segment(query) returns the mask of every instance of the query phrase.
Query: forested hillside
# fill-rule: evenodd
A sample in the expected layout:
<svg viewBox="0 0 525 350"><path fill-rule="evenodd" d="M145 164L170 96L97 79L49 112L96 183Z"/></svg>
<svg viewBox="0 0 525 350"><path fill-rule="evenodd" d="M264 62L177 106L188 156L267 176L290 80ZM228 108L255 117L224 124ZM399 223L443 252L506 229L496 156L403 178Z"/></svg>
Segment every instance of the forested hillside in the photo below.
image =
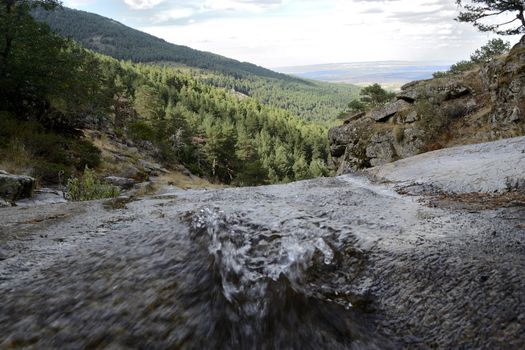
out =
<svg viewBox="0 0 525 350"><path fill-rule="evenodd" d="M24 2L17 12L4 12L0 20L0 27L13 44L10 48L0 46L1 52L6 52L0 63L0 166L32 175L45 182L55 182L81 171L87 166L95 169L100 163L100 152L82 136L81 129L95 129L113 138L133 141L134 146L147 152L168 168L181 164L197 174L217 182L238 185L254 185L268 183L284 182L327 174L325 165L328 157L326 129L315 124L309 124L285 110L265 105L253 98L240 98L227 89L219 88L170 67L121 61L85 50L76 43L63 39L49 30L46 25L33 20L26 11L32 6L30 2Z"/></svg>
<svg viewBox="0 0 525 350"><path fill-rule="evenodd" d="M111 87L117 90L118 112L114 115L116 127L123 125L129 137L139 142L150 142L158 148L161 160L168 164L180 162L196 173L223 182L243 185L282 182L319 176L327 174L325 163L328 157L325 128L304 122L287 111L266 106L251 98L240 99L227 90L209 85L171 68L115 61L109 57L98 56L104 70L104 76L115 84Z"/></svg>
<svg viewBox="0 0 525 350"><path fill-rule="evenodd" d="M286 81L270 78L260 78L255 76L251 76L244 78L237 78L230 76L210 73L206 73L203 80L208 83L233 90L252 97L265 104L285 109L298 116L310 122L330 122L334 121L340 112L345 109L349 102L358 96L360 88L356 86L345 84L332 84L315 81L310 81L306 84L302 83Z"/></svg>
<svg viewBox="0 0 525 350"><path fill-rule="evenodd" d="M241 62L211 53L195 50L185 46L172 44L153 36L131 28L111 19L92 13L61 7L49 12L41 8L35 9L32 14L35 19L46 23L59 34L72 39L89 49L105 54L118 59L143 62L169 61L189 66L212 70L237 77L241 77L251 74L263 77L270 77L287 80L300 80L287 75L278 73L250 63Z"/></svg>
<svg viewBox="0 0 525 350"><path fill-rule="evenodd" d="M298 116L310 121L332 122L349 102L357 96L359 88L349 84L331 84L305 80L278 73L249 63L241 62L210 53L196 50L184 46L176 45L126 26L113 20L91 13L64 8L52 11L37 9L33 11L33 16L38 20L49 24L51 28L63 36L71 38L87 48L119 59L173 66L183 70L191 69L191 74L216 86L225 87L255 98L262 103L285 109Z"/></svg>

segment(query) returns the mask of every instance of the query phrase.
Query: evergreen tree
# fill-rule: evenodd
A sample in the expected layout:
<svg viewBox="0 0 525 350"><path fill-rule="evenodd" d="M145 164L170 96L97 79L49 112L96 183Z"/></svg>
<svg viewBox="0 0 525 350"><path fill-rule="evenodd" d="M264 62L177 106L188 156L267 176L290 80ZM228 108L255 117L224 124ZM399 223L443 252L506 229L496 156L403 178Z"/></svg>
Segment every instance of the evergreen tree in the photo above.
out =
<svg viewBox="0 0 525 350"><path fill-rule="evenodd" d="M463 9L456 19L457 21L471 23L482 32L486 32L490 31L502 35L515 35L525 33L525 2L522 0L456 0L456 3ZM508 13L514 18L512 20L508 20Z"/></svg>

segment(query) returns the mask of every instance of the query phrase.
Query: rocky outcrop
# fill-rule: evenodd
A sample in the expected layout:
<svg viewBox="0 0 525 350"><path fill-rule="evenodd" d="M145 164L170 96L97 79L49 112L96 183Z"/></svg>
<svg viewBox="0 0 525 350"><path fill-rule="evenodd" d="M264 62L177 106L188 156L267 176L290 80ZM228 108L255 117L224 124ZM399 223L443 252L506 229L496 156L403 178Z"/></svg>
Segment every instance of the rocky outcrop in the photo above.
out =
<svg viewBox="0 0 525 350"><path fill-rule="evenodd" d="M166 349L525 349L525 295L522 290L525 283L525 197L513 192L494 197L493 190L504 190L505 178L520 179L525 170L524 138L440 150L375 168L376 176L387 181L377 184L360 175L320 178L281 185L203 191L175 189L152 197L122 197L102 203L97 201L0 210L0 348L70 349L127 347ZM419 201L395 191L399 185L415 184L453 192L488 191L470 203L459 197L419 196ZM512 196L495 209L478 208L478 201L498 203L506 196Z"/></svg>
<svg viewBox="0 0 525 350"><path fill-rule="evenodd" d="M136 182L134 179L114 176L109 176L104 178L105 182L118 187L122 189L130 189L134 186Z"/></svg>
<svg viewBox="0 0 525 350"><path fill-rule="evenodd" d="M369 117L373 119L374 121L379 122L383 122L387 121L391 117L397 114L408 110L411 108L411 104L401 99L399 99L394 102L388 104L382 107L373 110L369 113Z"/></svg>
<svg viewBox="0 0 525 350"><path fill-rule="evenodd" d="M29 176L15 175L10 174L4 171L0 170L0 197L8 201L13 202L22 199L31 197L35 186L35 179Z"/></svg>
<svg viewBox="0 0 525 350"><path fill-rule="evenodd" d="M518 192L525 193L525 136L480 144L460 146L429 152L381 166L365 170L365 173L382 182L392 182L403 187L416 185L431 188L446 193L495 193Z"/></svg>
<svg viewBox="0 0 525 350"><path fill-rule="evenodd" d="M493 107L490 117L491 125L496 129L495 132L498 136L505 136L505 133L521 125L522 132L525 119L525 35L508 55L499 59L488 63L481 68L480 75L484 86L490 93L490 97ZM501 130L497 129L500 125L504 128Z"/></svg>
<svg viewBox="0 0 525 350"><path fill-rule="evenodd" d="M351 116L342 125L329 130L329 140L334 169L339 174L388 163L428 151L457 145L491 141L525 134L525 37L508 54L464 74L412 82L403 86L394 100L363 115Z"/></svg>

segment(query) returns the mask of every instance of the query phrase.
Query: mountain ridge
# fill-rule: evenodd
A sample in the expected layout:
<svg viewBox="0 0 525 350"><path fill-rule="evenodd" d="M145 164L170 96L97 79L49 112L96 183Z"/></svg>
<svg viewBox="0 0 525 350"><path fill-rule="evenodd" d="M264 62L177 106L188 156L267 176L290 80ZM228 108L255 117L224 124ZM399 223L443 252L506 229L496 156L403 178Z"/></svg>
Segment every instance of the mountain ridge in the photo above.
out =
<svg viewBox="0 0 525 350"><path fill-rule="evenodd" d="M290 81L309 83L305 80L274 71L248 62L243 62L213 53L194 49L187 46L170 43L163 39L130 27L113 19L89 12L62 7L53 11L47 11L37 8L32 14L35 19L47 24L60 35L73 39L89 49L123 60L129 60L140 63L152 63L160 61L169 61L187 65L191 67L213 70L230 75L241 77L251 74L264 77ZM78 23L82 23L82 27L78 27Z"/></svg>
<svg viewBox="0 0 525 350"><path fill-rule="evenodd" d="M59 35L70 38L86 48L117 59L141 63L175 67L215 86L235 91L255 98L261 103L288 110L305 120L324 123L333 123L349 102L357 97L360 88L350 84L338 84L309 80L280 73L249 63L241 62L212 53L197 50L184 46L169 43L152 35L138 31L112 19L97 14L66 8L62 8L54 11L37 10L32 13L34 18L49 25Z"/></svg>

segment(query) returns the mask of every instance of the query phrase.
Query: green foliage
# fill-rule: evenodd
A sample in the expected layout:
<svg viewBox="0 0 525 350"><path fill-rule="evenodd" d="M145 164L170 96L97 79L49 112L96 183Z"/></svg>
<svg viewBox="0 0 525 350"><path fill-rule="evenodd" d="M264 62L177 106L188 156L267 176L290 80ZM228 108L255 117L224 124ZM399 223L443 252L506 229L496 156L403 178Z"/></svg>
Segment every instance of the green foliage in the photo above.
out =
<svg viewBox="0 0 525 350"><path fill-rule="evenodd" d="M352 100L348 105L348 110L349 112L354 114L366 111L367 107L367 105L362 101L358 99L354 99L356 100Z"/></svg>
<svg viewBox="0 0 525 350"><path fill-rule="evenodd" d="M456 75L461 74L470 70L474 69L478 64L489 61L494 58L498 56L509 52L510 48L510 42L506 42L501 39L493 39L488 41L485 45L478 49L470 56L471 60L464 60L456 63L451 66L448 71L444 72L437 72L433 73L433 78L439 78L446 77L452 75Z"/></svg>
<svg viewBox="0 0 525 350"><path fill-rule="evenodd" d="M210 70L237 77L244 77L250 75L294 81L298 79L263 68L249 63L241 62L218 55L192 49L188 47L169 43L153 36L125 26L113 20L91 13L66 8L62 8L55 11L45 11L38 9L33 11L33 15L37 20L45 22L54 30L63 36L72 38L87 48L122 60L130 60L136 62L169 62Z"/></svg>
<svg viewBox="0 0 525 350"><path fill-rule="evenodd" d="M139 120L131 123L128 126L128 134L133 140L137 141L141 140L142 141L148 141L152 142L156 140L155 139L156 132L152 125L147 122L143 120Z"/></svg>
<svg viewBox="0 0 525 350"><path fill-rule="evenodd" d="M488 41L485 45L475 51L470 57L472 62L477 63L481 63L489 61L495 57L502 55L509 52L511 47L510 42L504 41L500 38L496 38Z"/></svg>
<svg viewBox="0 0 525 350"><path fill-rule="evenodd" d="M76 136L58 133L47 130L37 121L21 121L9 114L0 113L0 163L2 168L8 168L15 173L24 173L32 175L41 181L47 183L58 183L77 170L81 171L85 166L96 167L101 161L99 150L89 142Z"/></svg>
<svg viewBox="0 0 525 350"><path fill-rule="evenodd" d="M474 62L470 61L463 60L456 63L451 66L448 72L453 75L458 74L460 74L470 70L474 68L476 65Z"/></svg>
<svg viewBox="0 0 525 350"><path fill-rule="evenodd" d="M67 182L66 191L66 199L74 201L84 201L117 197L120 193L119 188L109 184L103 183L97 179L93 170L86 166L83 175L80 177L70 177Z"/></svg>
<svg viewBox="0 0 525 350"><path fill-rule="evenodd" d="M77 45L52 33L46 25L34 21L28 12L38 4L46 9L56 7L57 1L4 1L0 7L0 68L0 110L9 111L24 119L35 118L48 127L58 129L69 129L80 125L81 119L87 114L95 115L104 112L107 100L106 91L100 87L102 78L96 61L93 56Z"/></svg>
<svg viewBox="0 0 525 350"><path fill-rule="evenodd" d="M231 59L181 46L171 44L147 34L134 30L107 18L85 12L65 8L52 12L39 10L32 13L36 18L47 23L60 34L72 38L87 48L116 58L138 62L156 62L163 65L174 66L180 69L187 67L188 73L207 83L235 91L241 99L243 95L252 97L264 104L285 109L298 116L310 121L334 121L339 111L346 107L347 102L357 96L359 88L348 84L334 84L304 80L279 73L247 63L242 63ZM141 102L134 101L139 113L150 114L151 109L145 105ZM181 83L175 79L172 85L176 86ZM141 99L140 95L135 97Z"/></svg>
<svg viewBox="0 0 525 350"><path fill-rule="evenodd" d="M456 0L456 3L463 9L456 19L457 21L471 23L482 32L486 32L490 31L502 35L515 35L525 33L525 19L524 15L525 9L525 2L521 0ZM509 14L513 19L509 21Z"/></svg>
<svg viewBox="0 0 525 350"><path fill-rule="evenodd" d="M315 159L310 163L309 170L310 174L314 177L321 177L326 176L330 173L329 172L326 166L325 162L319 159Z"/></svg>
<svg viewBox="0 0 525 350"><path fill-rule="evenodd" d="M239 185L254 185L289 181L328 174L325 164L329 156L326 125L309 124L289 111L276 107L280 98L284 107L291 101L300 101L292 110L322 111L331 101L327 87L323 107L316 107L320 100L312 101L317 88L315 83L289 78L281 79L280 75L261 78L243 74L234 78L237 85L250 80L247 86L253 94L265 88L266 83L270 81L280 87L270 93L260 93L274 100L271 104L258 98L241 96L230 89L217 87L201 75L193 76L170 67L145 65L120 61L87 51L54 35L43 25L36 23L26 15L27 30L16 45L17 50L25 50L25 57L35 61L35 75L23 80L21 72L29 66L15 50L10 71L18 72L9 77L25 88L8 88L10 94L0 109L16 116L18 120L6 120L7 127L0 132L5 134L7 143L15 134L34 161L32 168L46 181L58 182L66 174L71 174L78 170L96 167L100 161L100 152L93 146L79 138L74 124L67 121L72 118L84 122L83 118L101 116L112 121L123 137L134 139L139 147L144 147L167 167L183 164L193 172L218 182ZM87 186L78 179L70 180L71 198L91 198L91 187L100 188L94 179L89 180L90 172L86 171ZM53 49L30 51L29 44L33 34ZM290 99L284 98L286 89L300 91ZM345 94L346 88L339 86L334 91L339 98ZM27 99L40 108L23 108ZM39 88L32 96L25 87ZM214 73L209 76L225 77Z"/></svg>
<svg viewBox="0 0 525 350"><path fill-rule="evenodd" d="M120 86L119 94L127 96L139 112L140 118L122 118L123 130L127 130L127 136L136 141L148 141L155 147L158 160L168 167L181 163L194 173L218 182L239 185L258 185L312 177L309 167L313 159L326 163L328 156L327 127L309 124L285 110L265 105L249 97L239 98L229 90L215 87L178 70L164 66L151 66L117 61L101 55L96 56L105 75L106 90L114 90L117 81ZM316 173L327 173L323 170Z"/></svg>
<svg viewBox="0 0 525 350"><path fill-rule="evenodd" d="M368 109L371 107L376 107L386 103L395 97L395 93L389 92L382 88L379 84L375 83L375 84L368 86L364 88L360 91L361 101L366 105Z"/></svg>
<svg viewBox="0 0 525 350"><path fill-rule="evenodd" d="M359 93L359 99L355 99L348 103L347 108L347 112L340 115L340 118L349 113L356 114L356 113L365 112L377 107L381 106L393 99L396 93L385 90L379 84L375 83L375 84L364 87Z"/></svg>
<svg viewBox="0 0 525 350"><path fill-rule="evenodd" d="M338 84L304 80L292 81L254 76L240 78L224 75L192 70L192 74L207 83L233 91L237 94L253 97L260 102L274 107L286 109L293 114L312 122L330 122L336 119L340 111L346 107L348 100L353 99L357 96L360 89L356 86L347 84Z"/></svg>

